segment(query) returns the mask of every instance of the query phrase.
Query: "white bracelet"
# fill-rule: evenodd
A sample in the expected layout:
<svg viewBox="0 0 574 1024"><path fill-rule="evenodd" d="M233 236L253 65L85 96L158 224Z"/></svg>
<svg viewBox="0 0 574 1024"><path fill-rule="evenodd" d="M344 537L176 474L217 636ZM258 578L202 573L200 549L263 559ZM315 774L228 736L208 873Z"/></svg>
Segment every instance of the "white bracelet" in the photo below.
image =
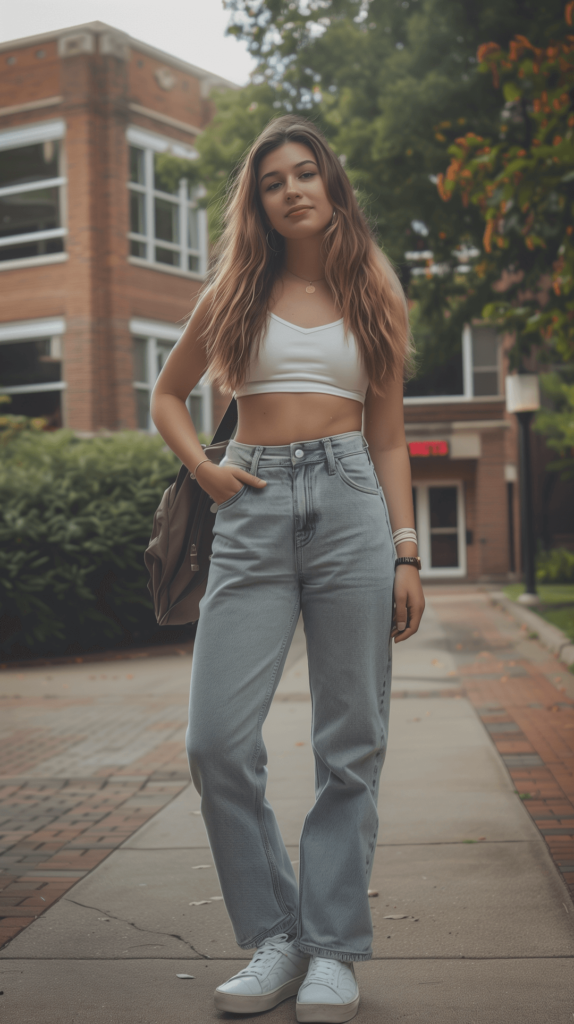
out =
<svg viewBox="0 0 574 1024"><path fill-rule="evenodd" d="M401 528L393 532L392 537L396 548L401 544L408 542L416 544L418 546L417 532L412 528Z"/></svg>

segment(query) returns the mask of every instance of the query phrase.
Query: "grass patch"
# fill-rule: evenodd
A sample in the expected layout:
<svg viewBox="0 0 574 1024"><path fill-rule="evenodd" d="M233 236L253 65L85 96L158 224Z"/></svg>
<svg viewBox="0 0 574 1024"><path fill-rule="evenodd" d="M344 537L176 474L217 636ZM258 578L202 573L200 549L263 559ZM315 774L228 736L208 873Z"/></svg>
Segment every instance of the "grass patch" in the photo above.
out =
<svg viewBox="0 0 574 1024"><path fill-rule="evenodd" d="M529 607L529 610L533 611L547 621L561 629L568 637L574 641L574 584L540 584L537 588L541 603L539 607ZM504 592L511 600L516 601L520 594L524 592L524 586L520 584L513 584L504 588Z"/></svg>

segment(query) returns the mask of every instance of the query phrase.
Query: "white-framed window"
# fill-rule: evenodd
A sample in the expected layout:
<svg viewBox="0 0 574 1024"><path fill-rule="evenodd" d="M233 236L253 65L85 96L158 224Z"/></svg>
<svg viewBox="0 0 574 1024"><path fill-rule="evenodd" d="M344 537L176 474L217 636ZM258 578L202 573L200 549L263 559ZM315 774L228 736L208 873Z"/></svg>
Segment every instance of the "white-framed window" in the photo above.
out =
<svg viewBox="0 0 574 1024"><path fill-rule="evenodd" d="M58 427L62 425L61 397L66 385L62 378L62 337L65 331L65 321L60 318L45 319L0 324L0 394L10 397L10 402L0 406L3 413L45 418L51 427Z"/></svg>
<svg viewBox="0 0 574 1024"><path fill-rule="evenodd" d="M204 276L207 265L207 227L206 212L198 207L201 190L190 190L187 179L181 179L176 186L162 173L159 156L168 151L181 158L192 161L197 158L197 152L191 147L131 126L127 134L129 149L129 181L130 219L129 242L131 259L187 274Z"/></svg>
<svg viewBox="0 0 574 1024"><path fill-rule="evenodd" d="M419 552L422 564L421 577L431 578L444 577L461 577L466 575L466 528L463 484L459 481L434 481L426 483L417 483L413 485L413 492Z"/></svg>
<svg viewBox="0 0 574 1024"><path fill-rule="evenodd" d="M62 140L65 134L65 121L54 120L0 132L0 266L20 260L47 262L51 258L63 258L66 229L64 225L64 189L66 178L64 173Z"/></svg>
<svg viewBox="0 0 574 1024"><path fill-rule="evenodd" d="M156 431L150 415L150 402L151 392L161 370L182 331L172 325L134 318L130 321L133 349L134 382L137 425L139 430ZM212 433L212 398L211 385L202 379L189 395L186 403L192 420L197 431L210 437Z"/></svg>
<svg viewBox="0 0 574 1024"><path fill-rule="evenodd" d="M500 396L502 394L500 364L500 338L495 328L487 325L474 325L465 327L463 334L463 371L465 396L472 397Z"/></svg>
<svg viewBox="0 0 574 1024"><path fill-rule="evenodd" d="M462 379L463 391L459 394L450 394L430 393L412 396L406 395L403 401L407 404L453 403L476 398L502 398L502 382L500 337L495 328L487 325L466 325L463 331L461 352L462 366ZM460 363L456 372L460 375Z"/></svg>

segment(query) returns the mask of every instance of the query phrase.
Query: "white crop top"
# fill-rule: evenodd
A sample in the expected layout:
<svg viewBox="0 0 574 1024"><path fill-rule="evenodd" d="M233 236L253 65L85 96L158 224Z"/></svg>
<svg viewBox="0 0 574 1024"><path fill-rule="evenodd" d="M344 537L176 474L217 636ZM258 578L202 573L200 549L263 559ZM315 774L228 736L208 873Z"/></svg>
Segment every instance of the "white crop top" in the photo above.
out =
<svg viewBox="0 0 574 1024"><path fill-rule="evenodd" d="M259 353L253 358L244 384L236 393L237 397L273 392L315 392L336 395L364 403L369 381L358 352L354 337L350 334L346 338L342 319L319 327L305 328L293 324L271 313L267 332L260 346Z"/></svg>

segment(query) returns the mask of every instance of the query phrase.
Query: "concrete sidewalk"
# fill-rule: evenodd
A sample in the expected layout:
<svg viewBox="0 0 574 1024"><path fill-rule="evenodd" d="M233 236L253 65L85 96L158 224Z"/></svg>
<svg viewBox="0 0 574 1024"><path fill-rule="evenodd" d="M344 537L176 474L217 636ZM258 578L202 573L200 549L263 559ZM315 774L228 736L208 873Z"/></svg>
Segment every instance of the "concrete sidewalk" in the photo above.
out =
<svg viewBox="0 0 574 1024"><path fill-rule="evenodd" d="M409 1021L416 1024L566 1024L574 1019L574 907L544 838L517 792L502 757L531 756L499 753L483 723L502 716L503 704L490 693L480 705L479 686L505 686L501 667L532 660L543 674L546 656L513 625L502 621L485 596L463 588L431 597L420 634L395 650L390 748L381 783L381 823L373 879L374 959L356 969L362 997L358 1023ZM150 818L114 851L95 850L103 858L92 871L86 863L72 880L65 846L58 877L66 878L66 894L0 951L3 1020L11 1024L165 1024L240 1019L213 1010L213 988L237 970L248 957L236 946L223 904L194 789L184 784L178 742L182 743L190 659L181 656L120 667L134 678L94 692L101 682L88 677L113 673L87 666L51 671L52 680L73 692L76 742L46 752L13 778L104 778L108 781L155 778ZM303 636L299 628L264 733L270 757L268 792L295 865L302 821L313 800L313 762L309 739L311 711ZM18 685L26 699L47 686L43 669L0 676L0 693ZM260 1018L281 1024L295 1020L293 999ZM49 873L45 859L22 876L22 886ZM138 720L127 757L125 729L130 707ZM566 729L570 728L571 701L555 689ZM153 710L156 745L146 738L143 721ZM99 714L105 737L83 739ZM563 673L550 678L551 664L543 680L550 687L569 683ZM111 721L118 723L116 739L108 735ZM136 810L145 802L140 786Z"/></svg>

